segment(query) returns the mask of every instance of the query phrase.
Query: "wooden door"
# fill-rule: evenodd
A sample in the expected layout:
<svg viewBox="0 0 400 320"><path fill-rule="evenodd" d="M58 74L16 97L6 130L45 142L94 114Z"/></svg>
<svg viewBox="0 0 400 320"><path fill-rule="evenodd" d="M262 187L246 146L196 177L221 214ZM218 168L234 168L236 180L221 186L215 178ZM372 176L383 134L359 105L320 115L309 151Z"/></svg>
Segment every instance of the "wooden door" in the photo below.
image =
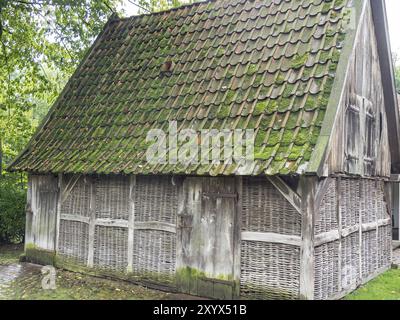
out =
<svg viewBox="0 0 400 320"><path fill-rule="evenodd" d="M56 227L57 204L58 198L58 182L56 177L50 176L31 176L30 181L31 189L28 201L32 209L32 213L26 213L33 216L26 220L27 222L31 221L31 225L27 225L27 233L30 237L26 239L26 242L32 244L41 249L51 251L55 251Z"/></svg>
<svg viewBox="0 0 400 320"><path fill-rule="evenodd" d="M234 178L210 178L187 178L184 183L183 190L183 204L178 219L178 259L177 263L178 286L181 291L192 294L209 297L225 299L232 299L235 295L234 258L236 245L234 236L237 201L237 195Z"/></svg>

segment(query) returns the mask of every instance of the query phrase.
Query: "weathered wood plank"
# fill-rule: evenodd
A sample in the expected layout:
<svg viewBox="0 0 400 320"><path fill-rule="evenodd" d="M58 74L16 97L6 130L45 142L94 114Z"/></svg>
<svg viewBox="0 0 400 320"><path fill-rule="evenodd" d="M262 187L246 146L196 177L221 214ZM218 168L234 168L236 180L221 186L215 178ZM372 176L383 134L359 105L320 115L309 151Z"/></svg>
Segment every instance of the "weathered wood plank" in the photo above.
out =
<svg viewBox="0 0 400 320"><path fill-rule="evenodd" d="M61 213L61 209L63 189L63 175L60 173L58 176L58 193L57 202L56 221L56 232L54 248L55 248L55 252L57 252L59 247L59 239L60 227Z"/></svg>
<svg viewBox="0 0 400 320"><path fill-rule="evenodd" d="M271 243L286 244L300 247L302 243L302 241L301 237L295 236L291 236L273 233L250 232L245 231L247 232L242 232L242 241L251 241L260 242Z"/></svg>
<svg viewBox="0 0 400 320"><path fill-rule="evenodd" d="M129 207L130 213L129 211L128 232L128 246L127 259L128 261L127 272L132 272L133 270L133 259L134 241L134 237L135 215L135 211L134 192L136 184L136 176L132 175L131 175L129 179Z"/></svg>
<svg viewBox="0 0 400 320"><path fill-rule="evenodd" d="M176 225L168 223L159 222L155 221L150 221L148 222L136 222L134 226L135 231L136 230L156 230L168 232L172 233L176 233L177 231Z"/></svg>
<svg viewBox="0 0 400 320"><path fill-rule="evenodd" d="M87 263L88 267L93 267L94 263L94 248L95 226L96 214L95 210L96 206L95 199L96 201L95 188L95 184L93 176L92 178L88 178L90 186L90 194L89 217L88 246L88 258Z"/></svg>
<svg viewBox="0 0 400 320"><path fill-rule="evenodd" d="M340 177L336 179L336 195L337 193L336 202L336 217L337 221L339 238L338 245L338 251L337 255L338 259L338 290L342 292L342 267L343 269L342 262L342 243L343 231L342 220L341 202L342 200L340 183L341 185L341 179Z"/></svg>
<svg viewBox="0 0 400 320"><path fill-rule="evenodd" d="M333 230L326 233L320 234L315 236L315 247L321 246L321 245L335 241L341 238L338 230Z"/></svg>
<svg viewBox="0 0 400 320"><path fill-rule="evenodd" d="M108 227L113 227L128 228L129 226L129 222L128 220L116 219L109 219L103 218L101 219L95 219L94 221L94 225L98 225Z"/></svg>
<svg viewBox="0 0 400 320"><path fill-rule="evenodd" d="M300 299L313 300L314 298L315 259L314 250L314 235L315 213L315 201L316 189L318 185L318 178L313 176L303 176L300 178L301 200L302 228L302 241L300 257Z"/></svg>
<svg viewBox="0 0 400 320"><path fill-rule="evenodd" d="M90 223L90 217L81 216L77 215L67 214L61 214L60 217L61 220L72 221L80 222L88 224Z"/></svg>
<svg viewBox="0 0 400 320"><path fill-rule="evenodd" d="M241 238L242 222L242 206L243 184L243 177L236 177L236 190L238 194L235 216L233 222L234 223L233 230L233 276L235 281L235 285L233 289L233 298L240 298L240 284L241 262L241 244L242 236Z"/></svg>

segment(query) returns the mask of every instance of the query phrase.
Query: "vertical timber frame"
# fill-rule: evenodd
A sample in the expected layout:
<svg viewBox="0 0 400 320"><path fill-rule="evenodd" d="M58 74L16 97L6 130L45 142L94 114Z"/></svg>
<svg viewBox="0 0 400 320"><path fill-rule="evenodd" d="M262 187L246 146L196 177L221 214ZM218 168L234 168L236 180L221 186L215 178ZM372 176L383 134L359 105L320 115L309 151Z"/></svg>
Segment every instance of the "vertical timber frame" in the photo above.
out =
<svg viewBox="0 0 400 320"><path fill-rule="evenodd" d="M28 181L27 198L27 202L25 210L26 214L25 233L25 248L26 250L26 245L33 242L32 226L33 220L33 207L32 209L33 201L33 197L32 184L33 186L32 180L32 176L28 174Z"/></svg>
<svg viewBox="0 0 400 320"><path fill-rule="evenodd" d="M314 252L314 234L315 212L317 209L315 205L316 190L318 185L318 178L315 176L301 176L300 179L301 201L302 225L302 240L300 258L300 299L307 300L314 300L315 257Z"/></svg>
<svg viewBox="0 0 400 320"><path fill-rule="evenodd" d="M90 191L90 195L89 216L89 225L88 246L88 251L87 266L91 268L94 266L94 249L95 227L96 214L95 207L95 185L94 180L95 178L91 176L87 176L86 179L89 179Z"/></svg>
<svg viewBox="0 0 400 320"><path fill-rule="evenodd" d="M56 217L56 227L55 242L54 249L56 255L59 247L59 241L61 213L62 198L63 192L63 175L60 173L58 176L58 195Z"/></svg>
<svg viewBox="0 0 400 320"><path fill-rule="evenodd" d="M129 210L130 210L128 226L128 246L127 259L128 261L127 272L133 272L133 261L134 239L134 227L135 213L134 192L136 184L136 176L132 175L130 176L129 177Z"/></svg>
<svg viewBox="0 0 400 320"><path fill-rule="evenodd" d="M235 284L233 295L233 299L240 298L240 284L241 262L241 241L242 221L241 216L242 218L242 206L243 184L243 177L237 177L235 182L236 186L236 191L238 195L234 216L233 244L233 273Z"/></svg>

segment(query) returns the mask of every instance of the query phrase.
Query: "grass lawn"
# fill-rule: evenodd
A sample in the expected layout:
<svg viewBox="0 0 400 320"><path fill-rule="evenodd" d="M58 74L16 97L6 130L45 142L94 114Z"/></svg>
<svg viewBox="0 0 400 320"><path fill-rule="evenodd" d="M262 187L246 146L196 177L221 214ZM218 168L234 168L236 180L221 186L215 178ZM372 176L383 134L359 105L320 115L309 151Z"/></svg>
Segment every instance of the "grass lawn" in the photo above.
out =
<svg viewBox="0 0 400 320"><path fill-rule="evenodd" d="M400 269L392 269L361 287L356 291L345 298L345 300L400 300Z"/></svg>
<svg viewBox="0 0 400 320"><path fill-rule="evenodd" d="M100 300L105 299L154 299L158 300L171 299L188 299L183 295L171 294L145 288L121 281L107 280L70 272L63 270L57 270L57 290L42 290L41 283L42 276L40 272L40 266L32 266L25 264L26 268L19 277L2 287L0 280L0 300L5 299L27 299L31 300L40 299L61 299L66 300L73 299L77 299L81 300L90 299ZM400 269L392 269L361 287L353 293L347 296L344 300L400 300ZM9 265L17 265L20 254L23 252L23 246L9 245L11 246L0 246L0 279L1 277L1 271Z"/></svg>
<svg viewBox="0 0 400 320"><path fill-rule="evenodd" d="M127 282L93 277L92 276L75 273L64 270L57 269L56 282L56 290L44 290L41 284L43 277L41 270L42 266L24 263L19 263L19 258L23 251L23 246L13 245L2 246L0 248L0 300L93 300L150 300L189 299L184 295L169 293L150 289Z"/></svg>
<svg viewBox="0 0 400 320"><path fill-rule="evenodd" d="M23 253L24 247L22 244L16 245L11 244L9 245L0 245L0 266L3 265L8 265L14 263L18 263L20 257Z"/></svg>

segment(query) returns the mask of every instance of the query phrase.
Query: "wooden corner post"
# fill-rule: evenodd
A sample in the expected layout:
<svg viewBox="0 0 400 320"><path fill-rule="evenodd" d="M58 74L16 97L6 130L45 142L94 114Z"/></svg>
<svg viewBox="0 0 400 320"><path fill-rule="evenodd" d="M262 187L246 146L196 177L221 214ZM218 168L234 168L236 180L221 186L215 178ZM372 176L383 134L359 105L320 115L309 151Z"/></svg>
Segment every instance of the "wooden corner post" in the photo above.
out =
<svg viewBox="0 0 400 320"><path fill-rule="evenodd" d="M314 300L314 283L315 273L314 269L315 265L314 246L315 199L318 182L318 178L313 176L301 176L300 180L301 200L302 230L302 240L300 258L300 299L307 300Z"/></svg>

